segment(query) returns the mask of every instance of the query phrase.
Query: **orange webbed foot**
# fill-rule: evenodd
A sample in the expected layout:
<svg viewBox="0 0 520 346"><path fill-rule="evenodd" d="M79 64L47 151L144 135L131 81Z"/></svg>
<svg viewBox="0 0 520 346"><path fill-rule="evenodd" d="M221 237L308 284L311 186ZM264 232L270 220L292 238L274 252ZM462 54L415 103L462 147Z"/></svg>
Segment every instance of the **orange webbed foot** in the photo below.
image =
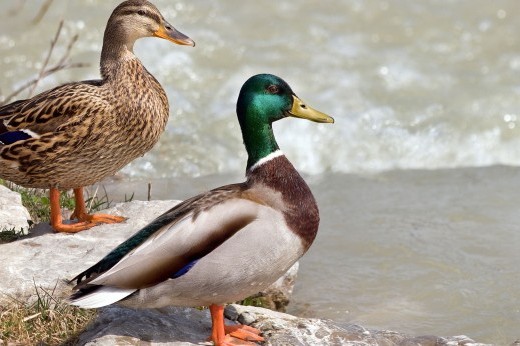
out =
<svg viewBox="0 0 520 346"><path fill-rule="evenodd" d="M75 233L83 231L91 228L97 225L96 223L83 222L79 222L70 224L65 224L61 222L57 223L51 223L51 225L56 232L73 233Z"/></svg>
<svg viewBox="0 0 520 346"><path fill-rule="evenodd" d="M76 219L80 222L72 223L63 223L59 201L60 193L56 188L50 188L50 195L51 219L51 225L56 232L75 233L89 229L102 223L110 223L108 224L124 222L126 218L118 216L105 214L94 214L92 215L87 213L83 197L83 189L81 188L74 189L75 201L76 206L71 218L72 219Z"/></svg>
<svg viewBox="0 0 520 346"><path fill-rule="evenodd" d="M77 218L80 222L70 223L64 223L60 220L51 224L53 228L56 232L77 233L91 228L98 225L105 223L109 224L122 222L126 220L126 218L112 215L104 214L94 214L92 215L88 214L84 215L80 218L73 215L71 218Z"/></svg>
<svg viewBox="0 0 520 346"><path fill-rule="evenodd" d="M127 218L119 216L112 215L106 214L89 214L86 208L83 195L83 189L81 188L74 189L75 203L76 207L70 219L77 219L81 222L86 223L90 223L95 225L105 223L107 224L120 223L126 220Z"/></svg>
<svg viewBox="0 0 520 346"><path fill-rule="evenodd" d="M219 343L215 343L215 346L257 346L257 344L255 343L236 338L229 335L226 335L223 341Z"/></svg>
<svg viewBox="0 0 520 346"><path fill-rule="evenodd" d="M124 217L107 214L88 214L76 215L76 213L72 213L71 219L77 218L79 221L96 224L95 225L104 223L108 224L119 223L123 222L128 219Z"/></svg>
<svg viewBox="0 0 520 346"><path fill-rule="evenodd" d="M223 312L225 308L221 305L214 304L210 305L210 309L212 320L212 332L211 339L216 346L222 346L245 345L252 346L257 344L251 341L264 341L264 338L259 335L261 331L255 328L243 325L224 325L224 317Z"/></svg>
<svg viewBox="0 0 520 346"><path fill-rule="evenodd" d="M247 341L255 341L260 342L265 340L261 335L260 337L261 332L260 330L246 325L242 325L225 325L225 333L235 338Z"/></svg>

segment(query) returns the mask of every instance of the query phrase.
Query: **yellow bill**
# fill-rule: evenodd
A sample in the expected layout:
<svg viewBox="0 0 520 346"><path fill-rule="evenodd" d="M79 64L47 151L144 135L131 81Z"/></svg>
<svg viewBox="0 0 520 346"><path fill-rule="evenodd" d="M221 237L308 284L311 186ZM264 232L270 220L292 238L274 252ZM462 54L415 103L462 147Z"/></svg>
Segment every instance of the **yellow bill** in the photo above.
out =
<svg viewBox="0 0 520 346"><path fill-rule="evenodd" d="M297 96L293 95L293 104L291 110L288 112L290 116L309 120L320 123L334 123L334 119L326 114L318 111L307 105L300 99Z"/></svg>

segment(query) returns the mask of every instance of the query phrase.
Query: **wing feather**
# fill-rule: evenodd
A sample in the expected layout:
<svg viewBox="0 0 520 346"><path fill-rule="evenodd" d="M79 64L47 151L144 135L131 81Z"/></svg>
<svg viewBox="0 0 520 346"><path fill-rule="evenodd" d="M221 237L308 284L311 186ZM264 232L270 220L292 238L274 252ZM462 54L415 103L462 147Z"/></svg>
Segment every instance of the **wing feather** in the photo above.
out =
<svg viewBox="0 0 520 346"><path fill-rule="evenodd" d="M229 239L237 232L257 218L259 203L250 199L246 191L246 184L234 184L222 187L194 197L177 205L157 218L111 252L96 264L71 280L77 282L75 289L82 289L92 285L104 285L128 289L149 287L167 279L193 261L201 258Z"/></svg>
<svg viewBox="0 0 520 346"><path fill-rule="evenodd" d="M98 286L96 289L89 292L83 292L80 294L75 294L69 298L69 302L73 305L78 306L82 308L97 308L111 304L123 299L133 293L136 289L123 289L119 288L102 286Z"/></svg>
<svg viewBox="0 0 520 346"><path fill-rule="evenodd" d="M109 270L91 281L90 284L112 286L122 288L142 288L149 287L167 279L194 260L204 257L250 223L256 219L259 205L249 200L233 198L200 213L197 218L193 218L193 213L186 215L181 222L166 226L159 232L128 254Z"/></svg>
<svg viewBox="0 0 520 346"><path fill-rule="evenodd" d="M75 117L82 117L98 108L103 108L109 105L103 98L100 93L101 81L97 80L88 81L65 84L37 95L30 99L16 101L12 103L0 107L0 132L12 131L28 129L36 133L41 134L55 131L71 120L74 122Z"/></svg>

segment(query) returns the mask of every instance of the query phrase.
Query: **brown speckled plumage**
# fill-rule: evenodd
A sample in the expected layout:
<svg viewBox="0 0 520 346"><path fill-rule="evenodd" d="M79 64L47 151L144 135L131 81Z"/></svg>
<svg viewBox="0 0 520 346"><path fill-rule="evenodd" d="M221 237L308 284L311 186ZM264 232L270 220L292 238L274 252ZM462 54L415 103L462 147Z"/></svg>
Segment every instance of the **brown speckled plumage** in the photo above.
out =
<svg viewBox="0 0 520 346"><path fill-rule="evenodd" d="M41 94L14 107L6 106L0 110L0 115L9 130L28 128L42 136L38 139L34 138L0 147L0 177L27 187L68 189L92 184L115 173L131 161L149 151L158 140L165 127L169 113L168 100L162 87L136 58L122 62L115 76L104 81L83 82L66 84Z"/></svg>
<svg viewBox="0 0 520 346"><path fill-rule="evenodd" d="M130 0L122 3L114 10L108 21L105 32L100 64L102 79L64 84L26 100L22 100L0 107L0 134L28 131L34 137L7 143L0 142L0 177L26 187L60 189L75 189L95 183L115 173L128 163L150 150L158 140L166 125L169 113L168 99L159 82L150 74L133 53L134 42L141 37L160 37L181 45L194 45L193 41L172 27L162 16L154 5L145 0Z"/></svg>
<svg viewBox="0 0 520 346"><path fill-rule="evenodd" d="M0 177L26 187L69 189L92 184L115 173L131 161L149 151L158 140L166 125L169 113L167 96L159 83L132 53L133 42L128 42L128 36L118 24L128 19L117 15L122 12L144 7L158 18L162 18L156 8L146 1L128 1L116 8L107 25L101 62L102 80L88 81L65 84L26 100L16 102L0 108L0 120L7 131L28 129L41 136L0 146Z"/></svg>

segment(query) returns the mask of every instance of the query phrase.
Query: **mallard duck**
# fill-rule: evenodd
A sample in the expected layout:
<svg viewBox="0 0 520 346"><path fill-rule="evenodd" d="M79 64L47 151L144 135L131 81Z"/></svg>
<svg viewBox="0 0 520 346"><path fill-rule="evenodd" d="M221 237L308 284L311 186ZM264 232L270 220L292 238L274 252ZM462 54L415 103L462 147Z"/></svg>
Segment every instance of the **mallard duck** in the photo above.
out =
<svg viewBox="0 0 520 346"><path fill-rule="evenodd" d="M168 120L169 108L167 97L159 82L148 72L133 52L134 41L144 37L159 37L181 45L194 45L193 40L178 31L166 21L154 5L145 0L128 0L116 7L108 21L104 35L100 64L101 79L64 84L28 99L14 102L0 108L0 177L25 187L50 189L51 225L58 232L79 232L100 223L122 222L124 218L102 214L88 215L83 195L83 188L115 173L131 161L149 151L158 140ZM79 220L75 224L63 224L59 202L60 190L73 189L75 197L75 209L72 217Z"/></svg>
<svg viewBox="0 0 520 346"><path fill-rule="evenodd" d="M78 275L69 282L76 282L70 303L85 308L94 308L116 303L127 306L156 308L170 305L185 306L209 306L212 318L212 339L216 345L227 345L233 337L262 341L258 330L244 326L223 326L223 304L239 300L264 289L285 273L309 248L317 233L319 221L318 206L308 186L277 145L271 123L286 117L296 117L323 123L333 123L332 118L309 107L296 96L286 82L273 75L261 74L251 77L241 88L237 105L237 113L248 157L245 182L220 187L186 200L164 213L116 248L96 264Z"/></svg>

